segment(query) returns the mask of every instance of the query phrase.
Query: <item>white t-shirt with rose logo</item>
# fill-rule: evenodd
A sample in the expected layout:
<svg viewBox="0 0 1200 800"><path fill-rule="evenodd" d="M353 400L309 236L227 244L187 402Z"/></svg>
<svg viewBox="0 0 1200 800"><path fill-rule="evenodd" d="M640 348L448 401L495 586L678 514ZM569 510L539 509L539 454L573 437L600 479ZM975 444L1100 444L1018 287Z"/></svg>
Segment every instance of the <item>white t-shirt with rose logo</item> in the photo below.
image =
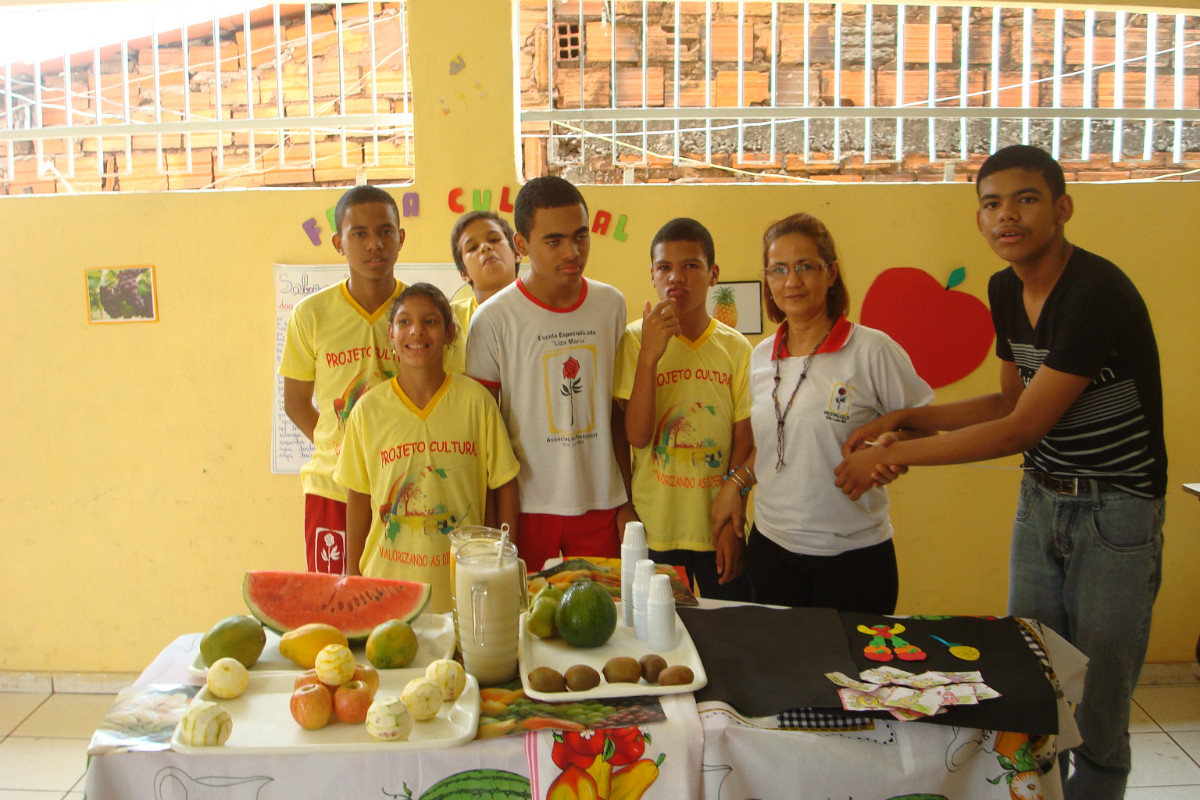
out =
<svg viewBox="0 0 1200 800"><path fill-rule="evenodd" d="M572 308L558 309L545 306L531 296L519 278L480 306L472 318L466 356L467 374L489 387L499 387L501 412L520 465L518 480L522 512L571 516L622 505L627 499L612 447L611 416L615 355L625 327L626 307L622 294L612 286L585 279L580 299Z"/></svg>

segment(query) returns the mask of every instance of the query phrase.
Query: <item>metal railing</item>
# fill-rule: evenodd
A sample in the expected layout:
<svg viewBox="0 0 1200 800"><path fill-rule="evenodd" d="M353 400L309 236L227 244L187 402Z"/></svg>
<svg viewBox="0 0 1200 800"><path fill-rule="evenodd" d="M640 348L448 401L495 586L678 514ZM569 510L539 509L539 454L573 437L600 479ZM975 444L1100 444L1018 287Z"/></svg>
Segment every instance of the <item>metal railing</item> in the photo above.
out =
<svg viewBox="0 0 1200 800"><path fill-rule="evenodd" d="M199 21L176 9L175 27L164 24L163 10L148 19L149 36L95 41L85 50L73 49L23 64L5 61L0 69L0 172L12 183L19 163L34 159L38 177L53 177L69 185L82 161L95 176L133 176L151 160L136 166L135 154L153 152L156 175L193 174L195 152L212 158L212 186L220 186L232 176L333 165L347 170L380 165L383 150L394 165L412 169L414 147L406 5L354 4L355 18L342 17L352 4L331 4L332 25L314 26L314 7L304 3L303 14L284 15L277 3L244 3L240 14L214 12L209 20ZM78 24L81 7L38 7L41 26ZM104 3L101 12L120 16L145 3ZM0 24L29 24L30 16L14 21L19 11L0 8ZM274 87L274 100L256 101L263 85ZM387 75L399 75L388 88L379 85L387 64ZM347 39L353 35L359 48L349 49ZM386 42L375 34L387 25ZM154 137L153 148L143 145L146 136ZM201 136L212 144L196 145ZM168 135L177 146L163 143Z"/></svg>
<svg viewBox="0 0 1200 800"><path fill-rule="evenodd" d="M552 42L541 53L535 36L526 42L525 58L546 60L528 65L520 115L524 137L546 141L550 163L578 164L606 147L614 165L650 164L658 160L712 167L717 142L736 164L780 164L784 154L811 163L816 152L836 162L851 154L866 163L897 161L915 153L934 161L962 161L1016 141L1044 146L1056 157L1088 161L1103 148L1113 161L1150 160L1159 152L1179 164L1200 146L1200 18L1186 14L1137 13L1115 10L902 4L737 3L736 15L722 11L733 4L694 0L631 3L546 0L545 31L568 20L580 31L579 57L562 60ZM737 90L714 98L733 73ZM702 104L683 101L689 86L693 101L702 95ZM601 52L588 38L600 39ZM714 29L723 26L724 42Z"/></svg>

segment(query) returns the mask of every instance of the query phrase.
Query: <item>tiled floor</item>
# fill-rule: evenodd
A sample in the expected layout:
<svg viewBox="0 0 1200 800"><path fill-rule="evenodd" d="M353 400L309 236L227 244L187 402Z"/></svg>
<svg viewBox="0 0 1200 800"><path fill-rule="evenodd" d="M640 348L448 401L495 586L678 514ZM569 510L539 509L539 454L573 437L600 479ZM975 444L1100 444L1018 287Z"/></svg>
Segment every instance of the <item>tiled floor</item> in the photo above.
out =
<svg viewBox="0 0 1200 800"><path fill-rule="evenodd" d="M112 695L82 694L0 692L0 800L82 800L87 747L91 733L106 713L113 699ZM1134 766L1125 800L1200 800L1200 683L1173 685L1141 685L1135 693L1131 729Z"/></svg>

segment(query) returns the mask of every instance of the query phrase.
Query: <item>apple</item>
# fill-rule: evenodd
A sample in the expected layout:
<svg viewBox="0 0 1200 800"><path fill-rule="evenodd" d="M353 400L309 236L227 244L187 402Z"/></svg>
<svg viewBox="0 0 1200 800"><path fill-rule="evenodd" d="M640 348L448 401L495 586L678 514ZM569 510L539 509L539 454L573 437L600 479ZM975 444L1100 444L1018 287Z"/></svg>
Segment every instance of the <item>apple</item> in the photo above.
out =
<svg viewBox="0 0 1200 800"><path fill-rule="evenodd" d="M333 697L334 713L339 721L350 724L361 724L365 722L370 707L374 698L375 692L368 684L360 680L352 680L338 687Z"/></svg>
<svg viewBox="0 0 1200 800"><path fill-rule="evenodd" d="M302 673L295 679L294 686L294 690L306 685L322 685L332 694L336 687L322 683L316 674L315 669L310 669Z"/></svg>
<svg viewBox="0 0 1200 800"><path fill-rule="evenodd" d="M330 720L333 710L333 699L328 689L323 684L307 684L295 690L291 698L290 707L292 716L301 727L307 730L315 730L324 727Z"/></svg>
<svg viewBox="0 0 1200 800"><path fill-rule="evenodd" d="M357 664L351 680L361 680L369 686L373 694L376 693L380 685L380 675L378 671L375 667L364 664Z"/></svg>
<svg viewBox="0 0 1200 800"><path fill-rule="evenodd" d="M860 318L864 325L884 331L907 352L917 373L934 389L956 382L974 372L987 358L995 336L990 313L985 303L973 295L947 288L927 272L917 268L901 267L884 270L873 282L864 298Z"/></svg>

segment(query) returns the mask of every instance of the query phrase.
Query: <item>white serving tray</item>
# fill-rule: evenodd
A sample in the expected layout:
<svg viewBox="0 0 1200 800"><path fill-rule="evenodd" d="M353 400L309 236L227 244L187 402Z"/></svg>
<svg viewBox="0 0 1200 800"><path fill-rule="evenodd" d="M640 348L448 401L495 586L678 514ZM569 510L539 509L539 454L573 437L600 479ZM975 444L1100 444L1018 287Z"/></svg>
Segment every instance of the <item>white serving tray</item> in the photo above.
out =
<svg viewBox="0 0 1200 800"><path fill-rule="evenodd" d="M609 641L597 648L574 648L561 638L541 639L527 631L526 613L522 613L519 645L520 676L525 693L531 698L546 702L569 702L586 699L685 693L700 689L707 684L707 677L694 643L679 616L675 615L675 648L659 652L670 666L685 665L693 671L694 679L691 683L669 686L648 683L643 679L636 683L605 683L602 672L605 662L616 656L627 656L637 659L652 652L646 642L636 639L632 627L619 624ZM587 664L601 673L601 684L589 690L552 693L537 692L529 684L529 671L545 665L563 673L575 664ZM618 602L618 619L620 619L620 602Z"/></svg>
<svg viewBox="0 0 1200 800"><path fill-rule="evenodd" d="M418 651L410 667L423 669L435 660L453 657L455 650L455 634L452 616L448 614L421 614L411 625L418 638ZM260 658L251 669L251 675L302 671L298 665L281 655L279 651L280 635L266 628L267 640ZM206 678L207 672L198 645L188 665L188 672L202 678ZM367 664L363 643L351 646L356 662Z"/></svg>
<svg viewBox="0 0 1200 800"><path fill-rule="evenodd" d="M206 687L201 688L194 701L206 700L218 703L230 713L233 723L229 740L222 747L195 747L181 744L177 727L171 738L171 748L179 752L211 755L274 754L352 752L386 749L430 749L457 746L474 738L479 721L480 697L478 682L469 674L464 692L452 703L444 702L437 716L429 720L414 723L413 730L407 741L389 742L375 739L368 734L365 724L352 725L334 721L323 728L311 731L301 728L291 716L290 705L296 674L274 673L251 674L249 686L240 697L230 700L221 700L212 695ZM381 682L377 695L399 695L410 679L424 676L424 669L380 670Z"/></svg>

